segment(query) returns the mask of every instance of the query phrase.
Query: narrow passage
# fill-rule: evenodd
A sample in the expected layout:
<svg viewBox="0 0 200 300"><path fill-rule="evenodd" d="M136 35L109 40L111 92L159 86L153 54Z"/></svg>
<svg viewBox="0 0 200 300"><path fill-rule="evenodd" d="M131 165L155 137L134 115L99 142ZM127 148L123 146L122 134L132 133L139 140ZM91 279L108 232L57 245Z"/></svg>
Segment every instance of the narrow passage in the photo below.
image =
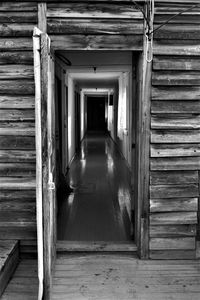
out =
<svg viewBox="0 0 200 300"><path fill-rule="evenodd" d="M130 224L131 200L130 177L130 172L124 159L119 152L115 144L107 134L99 133L89 133L82 142L80 151L73 161L68 176L70 184L74 191L69 195L60 201L58 209L58 240L89 241L126 241L131 239Z"/></svg>

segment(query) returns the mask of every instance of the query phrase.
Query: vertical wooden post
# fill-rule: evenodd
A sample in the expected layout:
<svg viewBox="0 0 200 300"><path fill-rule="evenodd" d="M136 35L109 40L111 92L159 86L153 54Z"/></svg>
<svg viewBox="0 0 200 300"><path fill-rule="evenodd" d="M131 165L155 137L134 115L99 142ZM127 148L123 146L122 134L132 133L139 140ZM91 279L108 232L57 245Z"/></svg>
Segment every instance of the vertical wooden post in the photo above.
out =
<svg viewBox="0 0 200 300"><path fill-rule="evenodd" d="M38 28L44 33L48 32L47 31L47 23L46 14L47 8L46 3L42 2L40 3L38 3Z"/></svg>
<svg viewBox="0 0 200 300"><path fill-rule="evenodd" d="M150 173L150 111L151 89L152 62L147 60L147 39L145 33L146 27L147 25L145 20L144 25L144 33L143 52L140 58L139 67L139 72L140 76L139 83L139 97L137 107L138 111L137 130L137 165L137 188L136 186L137 194L137 225L138 229L137 235L138 253L141 258L145 259L149 259L149 195ZM147 12L147 6L146 9Z"/></svg>

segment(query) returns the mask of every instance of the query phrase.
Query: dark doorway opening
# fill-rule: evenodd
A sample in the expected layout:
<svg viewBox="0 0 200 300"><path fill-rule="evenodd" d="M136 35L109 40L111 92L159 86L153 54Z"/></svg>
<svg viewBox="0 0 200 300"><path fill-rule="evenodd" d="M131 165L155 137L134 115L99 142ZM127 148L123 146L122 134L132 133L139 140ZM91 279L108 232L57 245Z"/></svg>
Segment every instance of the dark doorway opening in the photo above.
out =
<svg viewBox="0 0 200 300"><path fill-rule="evenodd" d="M107 126L106 122L105 113L106 103L106 99L105 97L101 97L89 96L87 98L87 130L90 131L106 131Z"/></svg>

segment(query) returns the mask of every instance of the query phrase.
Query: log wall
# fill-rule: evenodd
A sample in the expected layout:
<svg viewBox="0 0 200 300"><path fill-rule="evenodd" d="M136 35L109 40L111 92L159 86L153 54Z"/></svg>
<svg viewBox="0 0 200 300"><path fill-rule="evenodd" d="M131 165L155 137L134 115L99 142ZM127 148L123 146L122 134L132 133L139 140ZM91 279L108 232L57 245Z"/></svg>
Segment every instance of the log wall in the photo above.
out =
<svg viewBox="0 0 200 300"><path fill-rule="evenodd" d="M32 42L33 28L37 23L37 4L33 2L31 3L22 3L14 1L12 2L1 2L0 7L0 107L0 239L18 239L23 240L36 239L36 212L35 179L35 162L36 158L35 147L35 132L34 89L33 58L33 47Z"/></svg>
<svg viewBox="0 0 200 300"><path fill-rule="evenodd" d="M152 82L150 160L150 254L150 258L195 258L197 229L197 216L199 197L200 139L200 28L200 8L196 8L184 15L178 16L154 33L154 52ZM156 9L154 29L173 15L192 5L174 4L156 4Z"/></svg>

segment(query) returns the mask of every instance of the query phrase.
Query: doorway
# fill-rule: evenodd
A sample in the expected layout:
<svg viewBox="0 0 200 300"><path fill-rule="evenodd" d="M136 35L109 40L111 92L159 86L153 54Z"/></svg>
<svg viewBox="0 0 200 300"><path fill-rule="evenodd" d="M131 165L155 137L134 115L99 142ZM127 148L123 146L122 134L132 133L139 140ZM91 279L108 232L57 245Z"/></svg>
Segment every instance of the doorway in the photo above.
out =
<svg viewBox="0 0 200 300"><path fill-rule="evenodd" d="M62 163L61 169L67 170L63 175L65 179L65 185L58 194L58 214L57 218L58 228L57 234L58 240L75 241L130 241L134 241L135 231L134 215L135 211L133 178L135 174L135 163L133 159L135 150L132 146L135 142L135 106L136 101L134 93L136 84L135 75L137 56L130 51L105 51L101 52L97 51L60 51L57 60L56 75L60 77L64 88L68 90L67 100L64 104L68 108L63 110L68 112L66 116L58 115L57 119L68 119L68 127L62 129L68 137L68 148L66 153L67 157ZM63 64L65 60L70 61L70 66ZM67 145L62 145L61 154ZM65 73L64 77L58 75ZM62 63L59 57L63 57Z"/></svg>

